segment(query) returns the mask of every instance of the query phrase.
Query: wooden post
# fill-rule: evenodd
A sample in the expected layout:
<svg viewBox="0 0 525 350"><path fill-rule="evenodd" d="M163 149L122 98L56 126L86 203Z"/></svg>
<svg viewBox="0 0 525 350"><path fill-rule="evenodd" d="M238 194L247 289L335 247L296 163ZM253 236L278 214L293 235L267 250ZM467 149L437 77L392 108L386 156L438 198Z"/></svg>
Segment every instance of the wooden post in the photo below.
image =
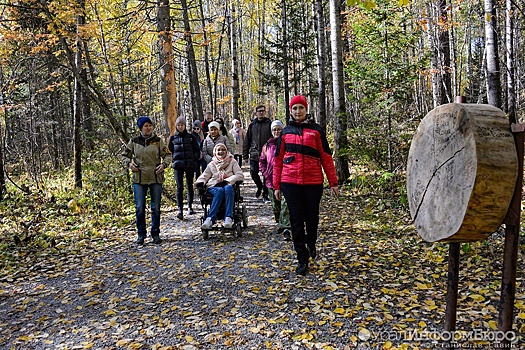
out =
<svg viewBox="0 0 525 350"><path fill-rule="evenodd" d="M458 294L459 268L460 242L450 242L449 245L448 271L447 280L447 295L446 304L445 327L445 331L456 331L456 325L457 304Z"/></svg>
<svg viewBox="0 0 525 350"><path fill-rule="evenodd" d="M512 330L514 302L515 298L517 257L518 249L520 222L521 200L523 180L525 128L524 124L517 125L513 123L512 130L515 141L518 158L518 175L512 200L504 222L506 226L505 233L503 272L500 300L500 307L498 321L498 331L504 332L508 332ZM510 348L511 344L507 336L504 336L502 342L505 348Z"/></svg>

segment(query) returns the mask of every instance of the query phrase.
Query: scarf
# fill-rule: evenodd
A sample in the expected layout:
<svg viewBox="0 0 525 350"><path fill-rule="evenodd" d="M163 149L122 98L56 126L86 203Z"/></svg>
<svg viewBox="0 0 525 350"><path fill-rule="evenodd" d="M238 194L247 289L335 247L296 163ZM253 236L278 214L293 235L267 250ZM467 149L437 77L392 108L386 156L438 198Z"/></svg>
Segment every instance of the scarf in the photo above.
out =
<svg viewBox="0 0 525 350"><path fill-rule="evenodd" d="M239 144L240 142L240 131L238 127L235 127L235 144Z"/></svg>
<svg viewBox="0 0 525 350"><path fill-rule="evenodd" d="M218 172L218 182L221 182L225 180L225 179L230 176L226 173L226 169L229 165L234 157L233 156L229 151L226 156L220 160L215 154L212 160Z"/></svg>

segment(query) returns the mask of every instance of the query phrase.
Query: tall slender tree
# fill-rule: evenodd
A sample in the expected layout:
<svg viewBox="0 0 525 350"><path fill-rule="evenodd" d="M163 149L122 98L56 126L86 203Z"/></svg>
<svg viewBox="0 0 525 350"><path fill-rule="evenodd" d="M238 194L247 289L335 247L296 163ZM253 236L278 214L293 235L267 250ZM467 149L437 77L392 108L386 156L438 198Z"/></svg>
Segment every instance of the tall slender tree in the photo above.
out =
<svg viewBox="0 0 525 350"><path fill-rule="evenodd" d="M317 58L318 66L317 64L318 72L318 107L319 111L317 121L326 132L326 117L327 113L326 100L326 75L325 71L326 63L325 57L326 53L325 30L325 18L323 0L316 0L315 4L317 19Z"/></svg>
<svg viewBox="0 0 525 350"><path fill-rule="evenodd" d="M493 106L500 108L502 107L501 80L500 75L500 69L498 45L498 32L497 11L496 2L493 0L484 0L485 10L485 36L486 40L485 44L486 52L486 73L487 93L488 103Z"/></svg>
<svg viewBox="0 0 525 350"><path fill-rule="evenodd" d="M345 97L342 49L343 45L342 41L341 26L342 7L341 0L330 0L330 32L332 59L333 87L334 105L334 126L335 162L338 179L342 183L348 179L349 175L348 161L346 155L348 145L347 134L347 115Z"/></svg>
<svg viewBox="0 0 525 350"><path fill-rule="evenodd" d="M507 90L507 98L506 109L510 123L517 123L516 112L516 91L515 87L516 81L515 77L514 54L515 56L514 47L514 8L512 0L506 0L506 23L505 28L506 56Z"/></svg>
<svg viewBox="0 0 525 350"><path fill-rule="evenodd" d="M82 28L85 24L84 10L85 4L84 0L79 0L79 7L81 12L77 16L77 28L75 48L75 61L74 70L78 73L75 77L74 90L73 117L74 125L74 164L75 188L82 188L82 117L82 113L85 109L83 103L87 102L87 100L84 96L82 85L80 82L83 78L85 80L87 76L86 69L84 65L83 54L84 49L83 39L81 33Z"/></svg>
<svg viewBox="0 0 525 350"><path fill-rule="evenodd" d="M162 108L163 114L169 129L170 135L174 134L176 130L176 121L178 112L177 101L177 91L174 72L174 67L171 24L169 0L158 0L157 5L157 26L159 45L159 60L161 76Z"/></svg>
<svg viewBox="0 0 525 350"><path fill-rule="evenodd" d="M240 93L239 88L238 47L237 23L236 6L233 0L229 1L230 18L229 22L230 36L231 64L232 80L232 118L239 120L239 103Z"/></svg>
<svg viewBox="0 0 525 350"><path fill-rule="evenodd" d="M189 11L186 0L180 0L181 2L182 11L184 26L184 36L186 43L186 51L189 70L189 79L192 107L194 119L203 120L203 112L201 92L194 49L188 12Z"/></svg>

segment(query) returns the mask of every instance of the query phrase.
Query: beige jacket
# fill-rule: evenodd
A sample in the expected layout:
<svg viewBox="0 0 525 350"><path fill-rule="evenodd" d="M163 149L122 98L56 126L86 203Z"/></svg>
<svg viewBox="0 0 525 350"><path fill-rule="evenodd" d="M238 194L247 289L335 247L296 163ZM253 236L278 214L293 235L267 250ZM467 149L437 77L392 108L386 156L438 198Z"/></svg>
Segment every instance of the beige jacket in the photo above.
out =
<svg viewBox="0 0 525 350"><path fill-rule="evenodd" d="M219 178L219 171L216 166L213 160L207 165L205 170L198 178L194 184L203 183L207 188L212 187L218 183L221 182ZM243 172L238 163L235 159L232 159L229 165L225 168L224 172L226 177L223 179L230 184L234 184L239 181L244 181L244 176Z"/></svg>

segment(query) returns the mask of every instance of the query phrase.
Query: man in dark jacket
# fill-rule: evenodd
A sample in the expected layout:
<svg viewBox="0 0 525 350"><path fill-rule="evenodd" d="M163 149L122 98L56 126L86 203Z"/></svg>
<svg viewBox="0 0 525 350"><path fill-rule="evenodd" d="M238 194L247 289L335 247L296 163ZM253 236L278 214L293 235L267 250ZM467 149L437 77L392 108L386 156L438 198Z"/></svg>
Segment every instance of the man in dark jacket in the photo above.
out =
<svg viewBox="0 0 525 350"><path fill-rule="evenodd" d="M259 175L259 159L263 145L272 137L271 130L271 120L266 117L266 106L260 105L255 108L256 117L250 124L247 131L243 146L243 159L247 161L249 158L250 170L250 174L257 187L256 197L258 198L262 195L265 202L269 201L268 196L268 189L264 184Z"/></svg>

